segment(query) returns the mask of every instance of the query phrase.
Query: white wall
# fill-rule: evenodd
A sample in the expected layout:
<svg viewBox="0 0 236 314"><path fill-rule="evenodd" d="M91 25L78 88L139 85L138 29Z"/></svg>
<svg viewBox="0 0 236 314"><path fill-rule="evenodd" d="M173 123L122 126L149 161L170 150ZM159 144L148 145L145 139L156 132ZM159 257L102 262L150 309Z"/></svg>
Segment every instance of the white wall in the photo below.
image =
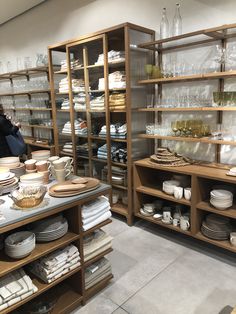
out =
<svg viewBox="0 0 236 314"><path fill-rule="evenodd" d="M0 27L0 60L15 62L17 56L35 56L36 52L46 52L46 47L51 44L72 38L92 32L124 22L132 22L159 31L159 26L161 14L161 10L165 5L168 11L169 21L172 19L176 0L74 0L49 0L20 16L8 22ZM219 0L180 0L183 20L183 31L186 32L193 30L220 25L226 23L236 22L235 11L236 13L236 0L230 0L223 1Z"/></svg>

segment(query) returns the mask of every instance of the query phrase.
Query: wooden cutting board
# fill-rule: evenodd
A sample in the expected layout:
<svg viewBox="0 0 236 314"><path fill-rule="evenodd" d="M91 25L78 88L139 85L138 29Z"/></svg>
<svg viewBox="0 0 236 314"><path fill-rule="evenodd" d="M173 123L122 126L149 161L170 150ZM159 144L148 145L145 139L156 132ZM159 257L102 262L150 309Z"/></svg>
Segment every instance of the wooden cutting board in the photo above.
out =
<svg viewBox="0 0 236 314"><path fill-rule="evenodd" d="M48 192L50 196L57 197L65 197L74 196L90 191L95 189L100 185L100 181L99 180L94 178L84 177L84 178L89 182L85 183L85 187L81 189L75 191L57 192L54 189L59 186L71 185L73 180L69 180L62 183L59 183L54 185L50 187Z"/></svg>

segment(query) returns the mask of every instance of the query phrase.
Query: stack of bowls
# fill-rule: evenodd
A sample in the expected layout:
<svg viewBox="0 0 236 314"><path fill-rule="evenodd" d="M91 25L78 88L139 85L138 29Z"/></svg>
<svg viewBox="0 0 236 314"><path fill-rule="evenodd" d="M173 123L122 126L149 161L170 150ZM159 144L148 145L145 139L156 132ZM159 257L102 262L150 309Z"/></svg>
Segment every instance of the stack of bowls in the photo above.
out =
<svg viewBox="0 0 236 314"><path fill-rule="evenodd" d="M163 188L162 188L164 192L170 195L173 195L174 193L174 189L176 186L180 186L182 184L179 181L175 180L166 180L168 181L164 181L163 184Z"/></svg>
<svg viewBox="0 0 236 314"><path fill-rule="evenodd" d="M143 204L143 208L140 209L140 213L145 216L153 216L155 213L155 205L152 203L145 203L147 204Z"/></svg>
<svg viewBox="0 0 236 314"><path fill-rule="evenodd" d="M23 258L27 256L34 250L35 246L35 237L34 233L27 231L23 231L12 234L5 239L5 254L12 258L17 259Z"/></svg>
<svg viewBox="0 0 236 314"><path fill-rule="evenodd" d="M43 174L39 173L28 173L30 174L26 174L20 177L21 186L35 186L42 185L44 180L44 178Z"/></svg>
<svg viewBox="0 0 236 314"><path fill-rule="evenodd" d="M10 172L8 168L2 167L0 169L0 179L1 193L4 194L9 193L13 190L18 187L18 178L16 178L14 173Z"/></svg>
<svg viewBox="0 0 236 314"><path fill-rule="evenodd" d="M210 197L210 203L216 208L220 210L224 210L232 206L233 204L233 193L227 190L219 189L215 189L210 192L211 199Z"/></svg>
<svg viewBox="0 0 236 314"><path fill-rule="evenodd" d="M20 162L19 157L3 157L5 158L0 158L0 167L6 167L10 169L15 168L20 166Z"/></svg>
<svg viewBox="0 0 236 314"><path fill-rule="evenodd" d="M39 151L34 151L31 153L32 157L32 159L37 160L35 161L47 160L50 156L50 151L48 150L37 150Z"/></svg>

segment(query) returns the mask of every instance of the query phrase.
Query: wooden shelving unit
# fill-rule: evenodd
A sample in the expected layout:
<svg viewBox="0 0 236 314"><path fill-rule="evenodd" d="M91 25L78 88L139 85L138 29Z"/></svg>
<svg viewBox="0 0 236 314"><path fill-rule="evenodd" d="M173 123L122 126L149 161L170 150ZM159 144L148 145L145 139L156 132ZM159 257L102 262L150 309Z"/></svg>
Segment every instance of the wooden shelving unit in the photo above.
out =
<svg viewBox="0 0 236 314"><path fill-rule="evenodd" d="M134 171L134 216L172 230L183 233L187 235L212 244L222 248L236 253L236 247L232 246L229 241L219 241L208 238L201 233L201 224L205 216L212 213L230 218L233 224L236 218L236 207L235 202L231 208L224 210L219 210L210 205L209 200L211 188L215 185L224 184L232 187L236 187L236 182L234 177L230 177L226 175L227 170L212 168L206 166L196 165L190 165L179 167L158 166L147 158L135 162ZM140 209L144 203L148 203L153 201L157 199L171 202L173 204L181 204L188 207L190 211L190 230L186 231L181 230L179 227L174 227L172 224L168 225L159 220L145 216L140 213ZM158 183L161 187L163 181L166 180L171 179L174 174L180 174L189 176L191 183L191 200L187 202L186 198L176 199L172 195L168 195L155 185Z"/></svg>
<svg viewBox="0 0 236 314"><path fill-rule="evenodd" d="M235 39L236 35L236 24L229 24L213 28L205 29L168 38L143 43L139 45L139 49L146 49L156 54L157 65L162 69L162 61L165 53L169 53L202 47L213 44L218 44L220 47L225 48L229 40ZM158 89L155 96L162 98L162 89L165 84L176 84L188 82L196 83L200 81L218 81L218 87L217 91L222 92L228 79L232 79L236 78L236 70L227 71L224 63L222 63L219 70L215 72L187 75L168 77L149 79L141 79L137 82L142 86L148 86L153 88L153 92L155 92L155 85ZM136 109L139 113L149 113L149 121L156 122L163 121L163 117L162 112L204 112L204 113L216 111L216 124L222 124L223 116L223 112L234 111L236 110L235 106L229 107L204 107L200 108L196 107L180 108L166 108L164 103L162 107L152 108L145 108L141 107ZM144 139L151 139L155 140L155 147L161 146L162 140L173 141L195 142L215 145L215 162L220 163L221 161L221 145L228 145L235 146L235 142L227 140L214 140L210 138L191 138L183 137L150 135L140 134L140 137ZM154 149L154 145L153 144L149 152L153 153Z"/></svg>
<svg viewBox="0 0 236 314"><path fill-rule="evenodd" d="M155 31L129 23L125 23L92 34L51 46L48 47L49 55L50 71L51 93L52 104L55 115L54 125L56 130L55 135L56 153L60 155L65 142L72 142L73 147L74 171L76 172L78 168L86 167L86 175L95 176L112 185L114 192L119 193L121 199L123 194L128 196L128 206L120 202L118 210L116 204L112 204L112 210L116 213L123 215L127 220L128 224L132 225L132 208L133 204L132 189L133 180L132 175L133 160L143 157L147 147L143 147L139 156L137 156L137 152L140 142L142 146L143 140L140 139L133 145L132 139L136 130L133 125L137 120L137 114L132 112L143 88L137 88L136 80L137 74L141 79L145 66L146 56L151 55L146 49L132 49L144 41L154 40ZM86 110L76 111L73 105L73 97L77 94L72 91L72 78L83 79L85 84L86 102ZM66 59L69 65L72 59L78 59L82 65L79 69L70 69L70 67L65 71L53 71L52 64L56 55L60 55L61 59ZM127 160L126 164L121 164L117 162L113 162L111 158L111 146L115 144L120 145L127 150ZM127 170L127 187L112 184L112 167L120 167ZM125 88L111 88L109 81L109 74L116 71L123 71L125 74ZM126 123L127 127L127 134L125 139L113 138L110 135L110 124L114 124L118 122ZM73 121L79 117L86 119L88 127L88 135L83 138L75 135ZM109 96L113 93L121 93L125 94L125 108L120 109L118 108L112 109L109 105ZM94 97L103 95L104 93L105 105L105 109L101 110L92 110L90 106L90 94ZM92 146L95 142L98 148L107 143L107 159L100 159L96 157L92 151ZM68 77L69 83L69 92L64 94L58 92L58 86L56 83L58 79L58 74L60 78ZM112 50L124 52L124 61L112 62L108 61L108 52ZM71 135L66 136L61 134L62 125L61 121L63 113L67 113L64 116L64 123L70 120L72 127ZM95 133L92 127L98 119L101 126L106 125L107 132L106 136L102 137ZM68 110L61 110L58 106L58 98L61 96L69 97L70 107ZM88 159L76 152L76 145L79 145L87 143L89 148ZM104 54L104 64L96 64L99 54ZM104 78L104 90L98 89L99 78ZM102 177L102 169L107 166L107 178ZM137 69L137 63L140 65Z"/></svg>
<svg viewBox="0 0 236 314"><path fill-rule="evenodd" d="M83 243L83 238L87 235L111 222L110 218L85 232L83 232L82 225L81 206L85 203L97 198L99 195L108 194L112 191L108 185L101 185L97 191L89 192L75 198L69 204L67 199L62 199L59 205L55 208L51 205L46 210L42 208L38 210L38 213L32 215L32 212L25 213L22 221L18 221L13 217L7 219L9 219L0 229L1 234L6 232L11 233L16 232L16 228L22 227L39 220L62 212L68 221L69 227L69 231L61 238L51 242L41 243L37 243L35 248L29 256L18 260L11 259L2 251L0 255L0 277L10 273L56 250L64 247L72 243L79 248L80 256L80 266L67 273L49 284L45 283L37 277L31 273L26 272L30 277L39 291L5 309L0 313L11 313L25 304L32 301L36 298L44 293L52 300L57 300L52 313L69 313L81 304L84 304L93 294L97 293L108 284L113 275L110 275L87 291L85 291L84 273L86 268L106 255L112 252L112 248L106 250L88 261L84 262Z"/></svg>
<svg viewBox="0 0 236 314"><path fill-rule="evenodd" d="M12 97L13 107L5 106L5 112L12 112L17 115L21 113L28 113L29 118L36 114L42 114L46 113L49 120L53 121L53 112L51 107L50 90L49 88L33 89L29 88L29 90L25 90L21 92L11 92L1 93L0 95L3 99L2 101L4 106L4 97ZM28 154L30 158L31 151L38 147L50 149L52 155L54 152L54 136L53 127L46 126L42 125L31 125L27 123L21 123L23 132L27 132L27 135L24 136L26 144L28 144ZM12 88L14 88L18 79L25 80L29 83L32 78L46 76L45 81L49 79L49 66L41 66L32 68L8 73L0 74L0 84L4 82L9 81ZM48 100L48 107L40 107L33 101L33 97L39 94L47 94ZM20 107L19 96L26 96L30 102L30 107ZM31 142L27 138L29 137L35 139L46 139L51 143L46 147L43 143L41 146L39 142L36 146L33 140ZM41 129L46 131L45 136L38 133L37 129Z"/></svg>

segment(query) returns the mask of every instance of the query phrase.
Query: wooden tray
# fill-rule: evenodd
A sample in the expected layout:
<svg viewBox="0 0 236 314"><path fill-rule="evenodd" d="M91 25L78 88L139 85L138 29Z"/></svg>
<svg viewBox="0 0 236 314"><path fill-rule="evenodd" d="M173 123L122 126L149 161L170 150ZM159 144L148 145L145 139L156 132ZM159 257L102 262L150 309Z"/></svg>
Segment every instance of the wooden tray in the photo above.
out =
<svg viewBox="0 0 236 314"><path fill-rule="evenodd" d="M58 192L56 192L55 193L54 188L61 185L69 185L73 184L72 181L73 180L64 181L66 182L56 184L50 187L48 193L50 196L57 197L65 197L74 196L90 191L95 189L100 185L100 181L99 180L94 178L85 177L83 177L89 181L84 185L86 185L85 187L77 191Z"/></svg>

